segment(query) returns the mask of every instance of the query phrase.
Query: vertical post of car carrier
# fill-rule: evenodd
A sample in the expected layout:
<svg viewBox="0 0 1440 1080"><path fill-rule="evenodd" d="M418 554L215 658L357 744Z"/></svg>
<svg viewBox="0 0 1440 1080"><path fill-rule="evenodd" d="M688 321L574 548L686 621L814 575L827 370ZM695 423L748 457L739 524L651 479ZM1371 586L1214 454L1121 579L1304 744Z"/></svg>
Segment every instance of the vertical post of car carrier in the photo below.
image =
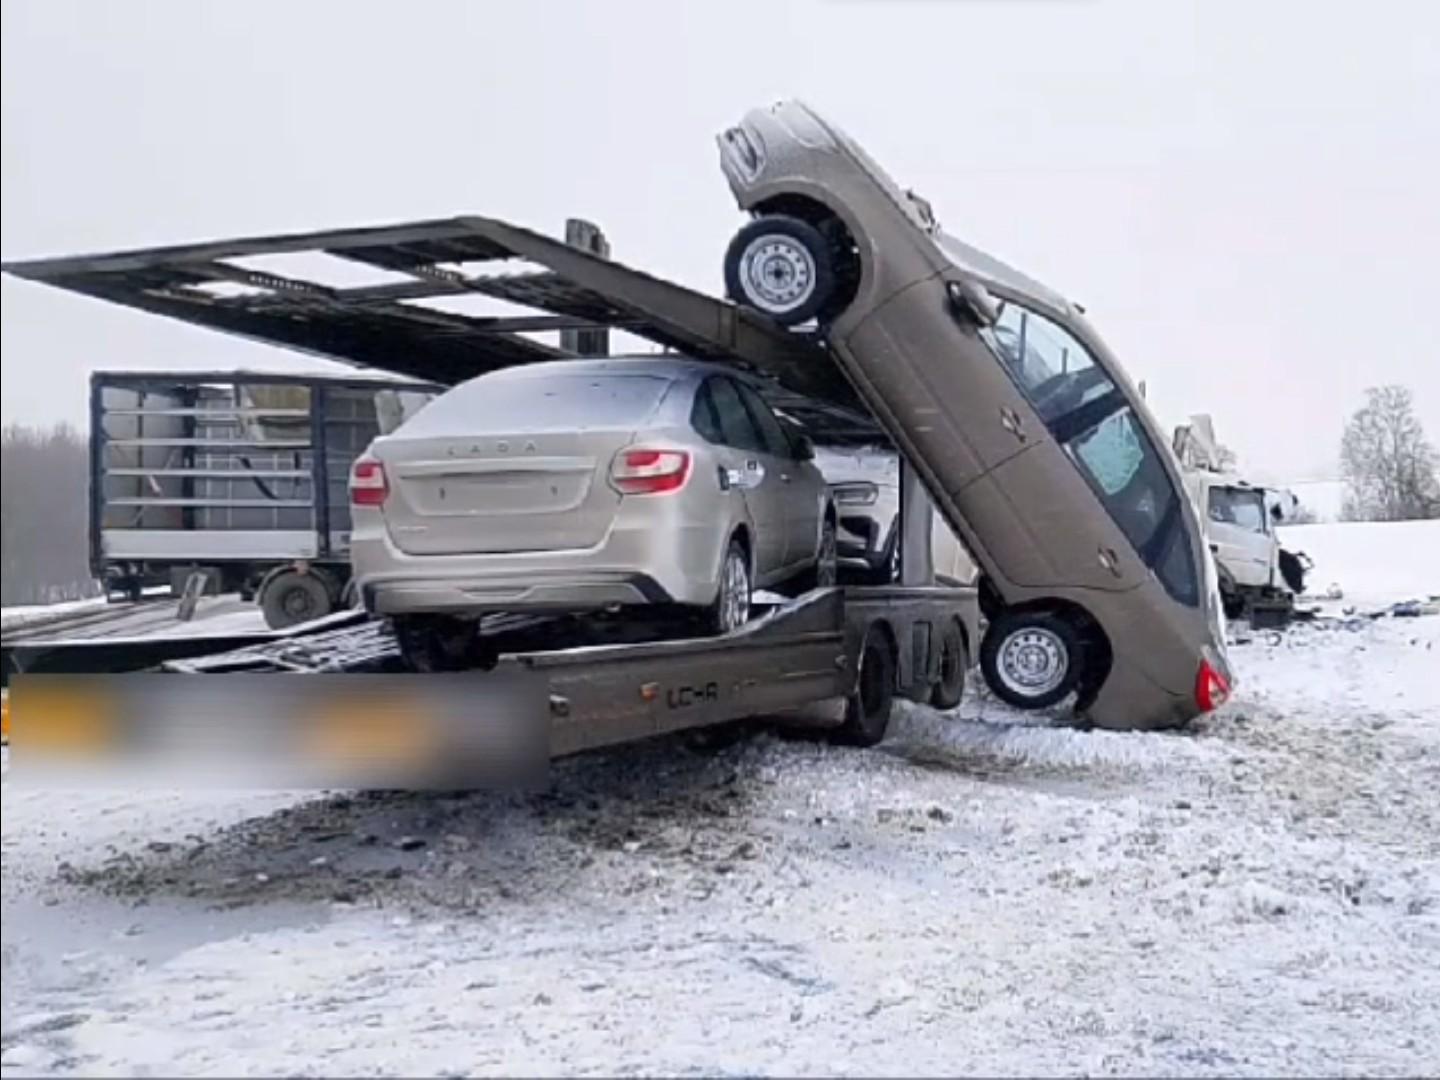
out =
<svg viewBox="0 0 1440 1080"><path fill-rule="evenodd" d="M310 392L311 462L311 500L313 509L312 522L317 535L316 542L317 558L324 560L331 558L331 543L326 416L326 396L323 384L317 381Z"/></svg>

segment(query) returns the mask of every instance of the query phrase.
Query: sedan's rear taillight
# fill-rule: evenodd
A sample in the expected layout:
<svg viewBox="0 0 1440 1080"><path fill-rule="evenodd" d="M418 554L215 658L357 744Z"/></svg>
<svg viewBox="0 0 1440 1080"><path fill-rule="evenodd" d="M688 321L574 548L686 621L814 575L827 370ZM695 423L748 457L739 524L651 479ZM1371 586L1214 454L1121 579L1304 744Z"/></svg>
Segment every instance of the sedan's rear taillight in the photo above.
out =
<svg viewBox="0 0 1440 1080"><path fill-rule="evenodd" d="M1195 688L1195 701L1201 712L1209 712L1224 704L1230 696L1231 688L1227 679L1207 659L1203 660L1197 673Z"/></svg>
<svg viewBox="0 0 1440 1080"><path fill-rule="evenodd" d="M377 460L368 458L361 458L354 461L349 480L350 501L355 506L382 506L388 495L388 482L382 463Z"/></svg>
<svg viewBox="0 0 1440 1080"><path fill-rule="evenodd" d="M678 490L686 484L691 466L691 454L678 450L638 448L631 447L620 451L612 462L610 476L612 486L623 495L654 494Z"/></svg>

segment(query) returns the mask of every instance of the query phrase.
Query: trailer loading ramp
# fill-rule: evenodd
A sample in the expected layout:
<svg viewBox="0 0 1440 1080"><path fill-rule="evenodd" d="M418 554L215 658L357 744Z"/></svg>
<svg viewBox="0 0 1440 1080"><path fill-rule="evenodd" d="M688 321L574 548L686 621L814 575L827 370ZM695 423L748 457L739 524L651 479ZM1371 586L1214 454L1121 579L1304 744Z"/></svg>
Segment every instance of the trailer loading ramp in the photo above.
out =
<svg viewBox="0 0 1440 1080"><path fill-rule="evenodd" d="M868 419L867 412L816 336L788 330L757 313L496 218L465 216L389 226L277 235L64 258L6 262L0 268L18 277L205 327L335 360L450 385L505 366L577 355L529 334L608 328L623 330L686 355L749 368L814 401L815 420L823 420L826 402ZM519 316L477 316L442 307L468 297L502 301L538 312ZM268 261L304 266L304 272L280 273L259 264Z"/></svg>

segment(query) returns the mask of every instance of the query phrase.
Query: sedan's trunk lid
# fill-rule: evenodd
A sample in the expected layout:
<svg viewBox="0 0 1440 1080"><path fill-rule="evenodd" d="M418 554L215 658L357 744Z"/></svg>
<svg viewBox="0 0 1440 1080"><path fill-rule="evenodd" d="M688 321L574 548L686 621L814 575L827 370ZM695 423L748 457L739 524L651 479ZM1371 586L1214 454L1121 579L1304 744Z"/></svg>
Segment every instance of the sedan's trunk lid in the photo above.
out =
<svg viewBox="0 0 1440 1080"><path fill-rule="evenodd" d="M505 553L589 548L605 539L622 497L606 480L615 453L633 440L663 395L670 382L655 376L607 375L489 378L471 382L438 399L395 433L374 443L371 453L383 463L391 490L383 511L392 541L404 552L417 555Z"/></svg>

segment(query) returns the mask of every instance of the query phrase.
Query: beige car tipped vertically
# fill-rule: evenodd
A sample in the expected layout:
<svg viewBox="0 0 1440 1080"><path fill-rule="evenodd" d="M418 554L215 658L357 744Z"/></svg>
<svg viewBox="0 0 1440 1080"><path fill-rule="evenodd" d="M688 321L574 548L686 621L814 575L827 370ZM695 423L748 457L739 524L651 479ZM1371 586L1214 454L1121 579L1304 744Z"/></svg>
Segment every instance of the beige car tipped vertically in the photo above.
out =
<svg viewBox="0 0 1440 1080"><path fill-rule="evenodd" d="M730 297L791 327L814 320L847 376L906 455L983 571L981 600L990 624L981 647L982 672L995 694L1018 708L1046 708L1076 692L1076 711L1098 725L1121 728L1178 726L1224 701L1234 683L1225 652L1214 566L1166 439L1123 370L1073 302L943 232L926 200L900 189L857 144L802 103L786 102L750 113L718 138L722 167L741 208L753 215L726 252L725 277Z"/></svg>
<svg viewBox="0 0 1440 1080"><path fill-rule="evenodd" d="M669 355L547 362L503 369L461 384L432 401L393 433L376 438L351 473L353 579L369 611L391 617L404 659L419 671L464 667L472 660L477 617L489 613L574 613L633 608L687 611L712 633L725 633L747 621L754 589L835 583L835 514L809 438L783 426L752 382L729 367Z"/></svg>

